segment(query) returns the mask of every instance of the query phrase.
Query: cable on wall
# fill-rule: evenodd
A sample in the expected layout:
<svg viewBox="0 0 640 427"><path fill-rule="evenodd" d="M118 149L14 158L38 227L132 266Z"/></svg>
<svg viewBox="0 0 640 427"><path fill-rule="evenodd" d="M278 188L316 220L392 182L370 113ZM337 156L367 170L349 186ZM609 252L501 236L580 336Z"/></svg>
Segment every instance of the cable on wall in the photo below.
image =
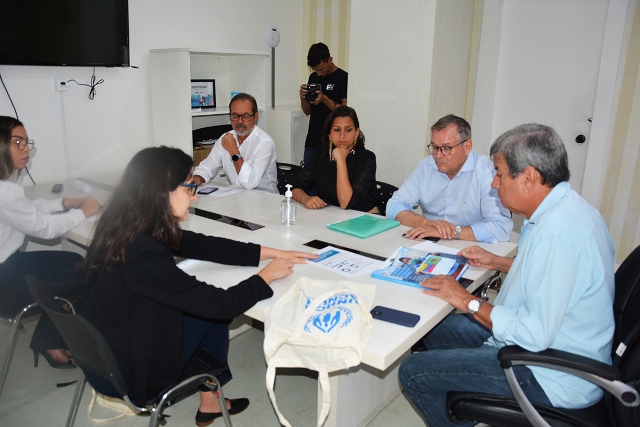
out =
<svg viewBox="0 0 640 427"><path fill-rule="evenodd" d="M89 84L85 84L77 82L75 79L71 79L66 82L73 82L77 84L77 85L90 87L89 96L88 96L90 100L94 100L94 99L96 92L96 86L100 84L104 83L104 79L101 79L96 82L95 69L95 67L93 67L93 74L91 78L91 83Z"/></svg>

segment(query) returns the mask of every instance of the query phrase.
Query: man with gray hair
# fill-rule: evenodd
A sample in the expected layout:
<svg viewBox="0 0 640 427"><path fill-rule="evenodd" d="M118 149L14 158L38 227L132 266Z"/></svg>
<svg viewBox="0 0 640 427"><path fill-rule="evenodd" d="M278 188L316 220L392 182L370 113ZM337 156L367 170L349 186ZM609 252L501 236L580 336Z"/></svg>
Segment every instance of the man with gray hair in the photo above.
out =
<svg viewBox="0 0 640 427"><path fill-rule="evenodd" d="M492 184L504 206L526 218L520 238L517 258L499 257L475 245L460 252L472 265L506 273L506 280L493 304L477 299L451 277L441 276L423 281L424 293L439 297L467 314L451 314L422 339L428 351L408 356L400 366L399 379L405 391L430 426L460 426L447 418L445 404L447 391L477 392L513 397L497 356L498 350L507 345L517 345L533 352L556 348L609 364L614 326L613 311L614 283L613 242L601 215L570 187L567 154L563 143L552 128L537 124L526 124L507 131L496 140L490 150L497 172ZM572 375L534 366L515 366L513 370L521 387L531 402L565 408L583 408L596 403L602 397L603 391L591 383Z"/></svg>
<svg viewBox="0 0 640 427"><path fill-rule="evenodd" d="M509 211L502 206L495 190L490 189L495 172L491 159L472 150L471 128L466 119L450 114L438 120L431 128L431 141L427 148L432 155L422 160L401 187L393 195L387 203L387 216L413 228L407 232L406 236L412 239L421 239L427 237L434 237L442 239L458 239L492 243L509 240L513 225ZM413 213L413 207L421 205L423 216Z"/></svg>

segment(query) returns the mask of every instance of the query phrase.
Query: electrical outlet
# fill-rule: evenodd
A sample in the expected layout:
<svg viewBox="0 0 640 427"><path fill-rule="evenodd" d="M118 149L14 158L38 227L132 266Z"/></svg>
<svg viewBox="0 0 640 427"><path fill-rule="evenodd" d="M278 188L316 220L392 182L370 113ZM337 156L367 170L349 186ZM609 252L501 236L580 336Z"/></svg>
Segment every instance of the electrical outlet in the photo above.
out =
<svg viewBox="0 0 640 427"><path fill-rule="evenodd" d="M68 79L55 79L54 82L54 86L55 90L60 91L65 91L69 90L69 86Z"/></svg>

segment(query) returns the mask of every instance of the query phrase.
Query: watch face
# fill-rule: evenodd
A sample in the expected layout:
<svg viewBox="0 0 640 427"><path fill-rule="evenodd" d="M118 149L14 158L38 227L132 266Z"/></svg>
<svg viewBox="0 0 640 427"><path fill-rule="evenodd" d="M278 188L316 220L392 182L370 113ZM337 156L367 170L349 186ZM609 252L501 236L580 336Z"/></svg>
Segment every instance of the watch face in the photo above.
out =
<svg viewBox="0 0 640 427"><path fill-rule="evenodd" d="M233 154L235 155L232 155L231 157L234 162L240 159L241 157L237 155Z"/></svg>
<svg viewBox="0 0 640 427"><path fill-rule="evenodd" d="M474 314L479 310L480 306L481 305L479 300L477 299L472 299L468 304L468 305L467 309L470 314Z"/></svg>

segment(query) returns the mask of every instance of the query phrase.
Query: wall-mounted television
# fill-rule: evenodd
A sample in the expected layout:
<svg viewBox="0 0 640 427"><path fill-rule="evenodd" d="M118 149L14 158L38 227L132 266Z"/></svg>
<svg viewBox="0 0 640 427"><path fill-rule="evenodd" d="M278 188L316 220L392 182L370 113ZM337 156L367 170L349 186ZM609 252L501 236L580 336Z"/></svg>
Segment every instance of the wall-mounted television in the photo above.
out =
<svg viewBox="0 0 640 427"><path fill-rule="evenodd" d="M70 66L88 66L125 67L129 66L129 43L128 0L0 0L0 12L3 22L0 26L0 64L15 65Z"/></svg>

